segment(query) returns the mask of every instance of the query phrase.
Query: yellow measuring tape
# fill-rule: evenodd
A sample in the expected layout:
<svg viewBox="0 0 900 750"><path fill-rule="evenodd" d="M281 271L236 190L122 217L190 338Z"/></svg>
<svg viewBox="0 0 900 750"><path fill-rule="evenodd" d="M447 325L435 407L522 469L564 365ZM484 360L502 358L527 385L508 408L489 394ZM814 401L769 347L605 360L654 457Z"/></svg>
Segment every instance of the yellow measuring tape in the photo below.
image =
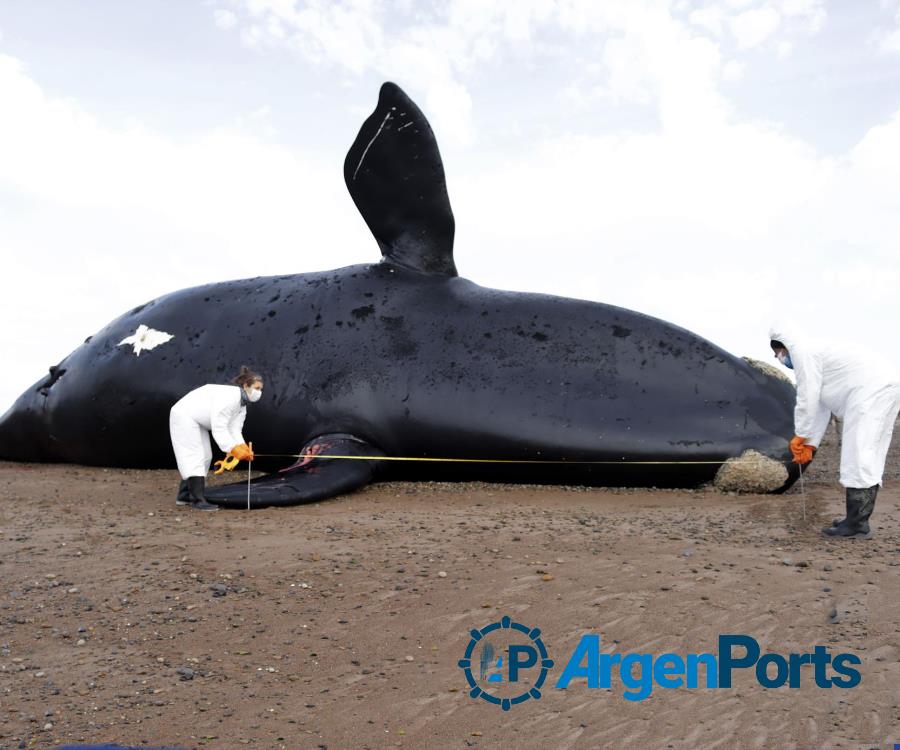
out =
<svg viewBox="0 0 900 750"><path fill-rule="evenodd" d="M652 461L632 460L604 461L563 460L489 459L461 458L429 457L362 456L355 456L328 454L269 454L255 453L255 458L264 457L305 458L318 458L354 460L403 461L428 462L454 462L504 464L538 464L545 465L549 464L590 465L720 465L728 461L735 462L747 462L757 460L735 458L711 461Z"/></svg>

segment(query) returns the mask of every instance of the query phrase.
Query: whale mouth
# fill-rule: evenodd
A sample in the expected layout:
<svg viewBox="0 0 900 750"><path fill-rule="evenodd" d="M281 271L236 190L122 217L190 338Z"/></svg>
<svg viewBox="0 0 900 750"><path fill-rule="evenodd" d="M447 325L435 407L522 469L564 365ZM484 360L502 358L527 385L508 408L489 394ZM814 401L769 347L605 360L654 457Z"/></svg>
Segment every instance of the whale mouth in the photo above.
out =
<svg viewBox="0 0 900 750"><path fill-rule="evenodd" d="M729 459L717 470L713 485L722 492L734 492L760 494L773 492L783 487L789 479L789 473L784 463L752 449L748 449L738 457Z"/></svg>

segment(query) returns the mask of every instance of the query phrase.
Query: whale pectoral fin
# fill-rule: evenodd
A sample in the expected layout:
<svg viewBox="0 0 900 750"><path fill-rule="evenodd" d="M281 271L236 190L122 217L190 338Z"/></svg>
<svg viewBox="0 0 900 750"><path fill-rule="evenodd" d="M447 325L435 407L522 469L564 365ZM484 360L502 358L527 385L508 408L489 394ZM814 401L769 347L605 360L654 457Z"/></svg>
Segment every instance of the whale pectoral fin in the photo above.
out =
<svg viewBox="0 0 900 750"><path fill-rule="evenodd" d="M366 485L372 480L381 463L378 459L385 453L365 441L347 434L332 434L318 437L308 442L300 452L301 458L294 464L278 472L249 481L250 509L274 506L288 506L318 501L346 493ZM206 488L205 495L208 501L227 508L246 509L248 505L248 481Z"/></svg>
<svg viewBox="0 0 900 750"><path fill-rule="evenodd" d="M453 255L455 223L448 196L443 165L434 134L426 118L414 102L395 84L388 82L381 87L377 108L362 126L345 159L344 178L351 196L378 243L385 261L424 273L447 276L457 276Z"/></svg>

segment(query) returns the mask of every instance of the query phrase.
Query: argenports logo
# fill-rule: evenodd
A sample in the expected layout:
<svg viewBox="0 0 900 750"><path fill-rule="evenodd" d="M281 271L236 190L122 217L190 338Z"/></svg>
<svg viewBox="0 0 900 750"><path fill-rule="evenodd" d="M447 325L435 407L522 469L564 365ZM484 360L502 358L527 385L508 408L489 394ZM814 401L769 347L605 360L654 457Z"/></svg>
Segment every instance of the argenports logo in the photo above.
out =
<svg viewBox="0 0 900 750"><path fill-rule="evenodd" d="M470 696L501 707L503 711L508 711L511 706L541 697L541 688L553 663L541 638L541 631L536 628L529 628L504 616L500 621L470 631L471 638L462 659L457 664L463 669L470 688ZM473 666L473 656L477 653L478 664Z"/></svg>
<svg viewBox="0 0 900 750"><path fill-rule="evenodd" d="M815 646L809 653L763 653L758 641L749 635L730 634L718 636L718 653L663 654L602 652L600 634L584 634L573 650L554 686L557 690L582 686L592 689L611 689L617 682L623 686L623 698L630 701L643 701L651 696L655 689L731 688L735 673L741 670L751 671L758 685L767 688L799 688L805 676L808 684L811 676L818 689L851 688L861 683L861 674L855 667L861 664L861 659L852 653L831 654L826 646ZM472 698L481 699L507 710L532 698L538 699L554 661L550 659L539 629L526 627L506 616L499 621L470 632L471 638L459 666L464 670Z"/></svg>

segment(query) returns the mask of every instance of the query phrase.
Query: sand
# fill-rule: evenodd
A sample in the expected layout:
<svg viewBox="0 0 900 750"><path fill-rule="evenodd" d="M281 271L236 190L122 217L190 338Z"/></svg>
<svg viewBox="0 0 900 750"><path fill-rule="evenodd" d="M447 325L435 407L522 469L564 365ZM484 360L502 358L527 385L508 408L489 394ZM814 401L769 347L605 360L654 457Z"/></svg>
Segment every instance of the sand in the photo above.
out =
<svg viewBox="0 0 900 750"><path fill-rule="evenodd" d="M860 748L890 748L900 740L900 495L896 444L873 520L875 540L825 540L817 531L843 508L832 435L800 489L781 496L723 494L717 491L608 490L473 484L382 484L320 504L289 509L203 514L174 506L175 472L0 463L0 748L45 748L78 741L216 748ZM619 652L714 651L719 633L748 633L770 652L807 651L820 644L861 656L862 684L850 690L816 688L808 670L799 689L764 689L748 674L738 674L733 689L658 689L644 702L625 701L619 683L610 690L589 690L581 681L505 712L469 697L458 663L471 630L506 615L540 629L552 657L563 662L584 632L596 632Z"/></svg>

